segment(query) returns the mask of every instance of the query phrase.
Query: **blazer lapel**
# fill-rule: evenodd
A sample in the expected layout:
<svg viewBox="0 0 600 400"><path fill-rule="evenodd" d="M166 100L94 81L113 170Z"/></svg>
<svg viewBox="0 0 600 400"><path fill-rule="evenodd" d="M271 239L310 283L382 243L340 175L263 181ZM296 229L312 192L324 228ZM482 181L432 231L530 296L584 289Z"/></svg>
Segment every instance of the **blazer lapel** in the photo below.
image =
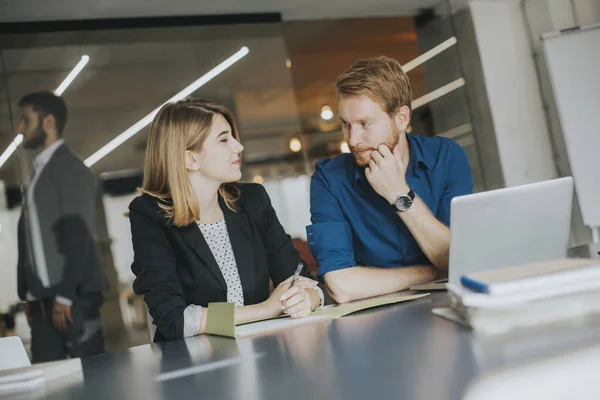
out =
<svg viewBox="0 0 600 400"><path fill-rule="evenodd" d="M181 229L182 229L184 240L201 259L219 282L225 293L227 293L227 286L221 271L205 239L201 233L199 228L195 222Z"/></svg>
<svg viewBox="0 0 600 400"><path fill-rule="evenodd" d="M222 207L224 214L228 232L236 261L244 295L244 300L245 304L252 304L254 301L254 293L256 273L255 272L254 253L252 245L252 230L248 218L248 214L243 211L234 212L230 210L222 203Z"/></svg>

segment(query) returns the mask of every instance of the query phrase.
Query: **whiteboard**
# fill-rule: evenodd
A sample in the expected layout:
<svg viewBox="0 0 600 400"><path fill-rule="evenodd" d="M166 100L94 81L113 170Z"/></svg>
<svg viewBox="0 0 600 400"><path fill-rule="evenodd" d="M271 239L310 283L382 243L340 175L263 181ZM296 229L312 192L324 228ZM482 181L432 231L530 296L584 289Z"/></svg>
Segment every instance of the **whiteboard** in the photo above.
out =
<svg viewBox="0 0 600 400"><path fill-rule="evenodd" d="M588 227L600 227L600 25L543 36L543 45L552 86L572 172L584 222Z"/></svg>

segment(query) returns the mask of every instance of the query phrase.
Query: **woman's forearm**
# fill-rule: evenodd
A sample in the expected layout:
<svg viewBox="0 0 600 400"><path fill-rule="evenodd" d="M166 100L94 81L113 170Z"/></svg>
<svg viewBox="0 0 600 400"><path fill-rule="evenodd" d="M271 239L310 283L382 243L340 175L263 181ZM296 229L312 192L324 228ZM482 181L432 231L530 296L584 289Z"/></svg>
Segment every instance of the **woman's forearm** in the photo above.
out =
<svg viewBox="0 0 600 400"><path fill-rule="evenodd" d="M235 308L235 323L236 325L252 321L276 317L282 314L282 310L279 308L275 308L270 305L267 301L258 304L239 307Z"/></svg>
<svg viewBox="0 0 600 400"><path fill-rule="evenodd" d="M235 323L236 325L252 321L275 317L281 315L281 310L272 308L266 301L261 303L253 305L249 305L235 308ZM206 329L206 324L208 317L208 308L203 308L202 319L198 334L204 334Z"/></svg>

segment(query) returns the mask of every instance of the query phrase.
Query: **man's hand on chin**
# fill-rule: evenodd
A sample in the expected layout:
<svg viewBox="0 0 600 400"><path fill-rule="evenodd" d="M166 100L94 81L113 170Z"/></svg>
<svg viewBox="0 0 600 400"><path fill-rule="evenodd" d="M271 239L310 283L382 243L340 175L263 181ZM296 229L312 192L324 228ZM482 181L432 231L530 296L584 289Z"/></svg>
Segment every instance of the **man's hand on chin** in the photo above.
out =
<svg viewBox="0 0 600 400"><path fill-rule="evenodd" d="M372 152L368 167L365 168L365 175L370 184L376 192L387 200L389 204L392 204L400 194L408 193L410 189L406 183L406 166L401 158L399 146L395 145L393 154L386 145L382 144L377 150Z"/></svg>

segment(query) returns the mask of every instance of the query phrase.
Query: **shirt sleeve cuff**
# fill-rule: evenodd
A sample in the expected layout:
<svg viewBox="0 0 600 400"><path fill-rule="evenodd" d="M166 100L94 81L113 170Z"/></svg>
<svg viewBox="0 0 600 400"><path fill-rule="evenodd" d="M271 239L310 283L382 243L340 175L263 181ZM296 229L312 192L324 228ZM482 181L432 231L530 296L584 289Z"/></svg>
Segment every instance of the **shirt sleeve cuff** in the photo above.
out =
<svg viewBox="0 0 600 400"><path fill-rule="evenodd" d="M188 305L183 313L184 319L184 329L183 336L186 337L196 336L200 329L203 311L201 306L195 305Z"/></svg>
<svg viewBox="0 0 600 400"><path fill-rule="evenodd" d="M311 252L317 261L318 267L317 277L322 283L325 274L332 271L351 267L356 265L353 250L353 237L352 230L347 222L339 221L334 222L323 222L310 225L306 227L307 233L308 245Z"/></svg>
<svg viewBox="0 0 600 400"><path fill-rule="evenodd" d="M73 301L69 299L61 296L56 296L55 299L55 301L61 304L68 306L72 306Z"/></svg>
<svg viewBox="0 0 600 400"><path fill-rule="evenodd" d="M317 286L313 288L315 289L315 290L318 294L320 298L320 303L319 305L314 311L321 309L324 305L324 294L321 288Z"/></svg>

